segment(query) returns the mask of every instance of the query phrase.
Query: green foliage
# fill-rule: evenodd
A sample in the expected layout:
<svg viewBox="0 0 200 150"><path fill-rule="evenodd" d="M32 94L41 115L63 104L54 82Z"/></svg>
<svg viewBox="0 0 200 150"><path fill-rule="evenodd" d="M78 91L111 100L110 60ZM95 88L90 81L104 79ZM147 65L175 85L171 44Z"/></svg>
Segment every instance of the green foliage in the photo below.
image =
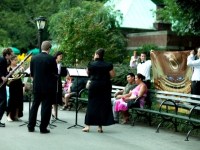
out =
<svg viewBox="0 0 200 150"><path fill-rule="evenodd" d="M128 66L130 65L122 64L115 64L114 69L116 73L116 75L112 80L112 84L115 85L121 86L125 86L127 83L126 77L128 73L132 73L136 74L136 69L133 69Z"/></svg>
<svg viewBox="0 0 200 150"><path fill-rule="evenodd" d="M138 54L140 55L141 52L145 52L148 60L149 58L150 60L150 51L153 50L160 50L160 48L158 48L158 46L154 44L143 44L145 45L141 45L143 46L137 50Z"/></svg>
<svg viewBox="0 0 200 150"><path fill-rule="evenodd" d="M126 42L124 37L121 33L119 29L119 24L116 20L117 17L120 18L121 14L112 10L112 8L104 7L102 3L96 2L92 2L82 1L79 5L75 7L75 6L70 9L62 10L51 17L50 22L49 30L52 36L52 39L56 40L56 41L60 46L59 50L64 52L65 63L69 64L74 65L77 58L80 64L81 63L87 62L92 59L92 54L93 56L95 50L101 47L105 49L106 51L105 59L114 62L122 62L126 55L126 49L125 51Z"/></svg>
<svg viewBox="0 0 200 150"><path fill-rule="evenodd" d="M138 48L137 51L136 49L138 57L141 53L141 52L145 52L148 60L149 58L150 60L150 51L153 50L160 50L160 49L157 45L149 43L150 44L145 44L140 47L142 48ZM135 50L133 50L129 51L130 58L133 54L133 51Z"/></svg>
<svg viewBox="0 0 200 150"><path fill-rule="evenodd" d="M198 8L196 6L200 3L195 0L190 1L174 0L163 0L165 5L163 9L159 9L157 12L157 13L162 20L160 20L164 22L168 22L172 23L172 29L176 32L182 35L188 34L193 35L199 35L200 31L200 25L199 27L200 21L200 12Z"/></svg>
<svg viewBox="0 0 200 150"><path fill-rule="evenodd" d="M114 68L116 73L116 75L112 80L112 82L114 85L125 86L127 82L126 79L126 75L131 72L135 74L136 75L137 73L136 68L130 68L129 64L131 56L133 55L133 51L129 50L131 51L127 51L128 55L129 56L125 58L123 62L124 63L118 64L120 63L115 64ZM147 55L147 59L150 59L150 50L161 50L154 44L144 44L141 48L137 49L137 53L138 57L141 53L141 52L145 52ZM153 85L152 86L153 88Z"/></svg>
<svg viewBox="0 0 200 150"><path fill-rule="evenodd" d="M6 47L9 46L18 47L16 48L23 49L21 48L28 49L38 47L38 31L36 26L35 19L36 18L40 16L44 16L47 17L56 12L58 7L57 7L61 0L22 0L18 1L14 0L1 0L0 11L0 27L1 25L0 34L0 46ZM48 39L48 34L45 32L44 36L43 34L44 39Z"/></svg>
<svg viewBox="0 0 200 150"><path fill-rule="evenodd" d="M158 5L160 5L164 3L164 0L150 0L153 2Z"/></svg>

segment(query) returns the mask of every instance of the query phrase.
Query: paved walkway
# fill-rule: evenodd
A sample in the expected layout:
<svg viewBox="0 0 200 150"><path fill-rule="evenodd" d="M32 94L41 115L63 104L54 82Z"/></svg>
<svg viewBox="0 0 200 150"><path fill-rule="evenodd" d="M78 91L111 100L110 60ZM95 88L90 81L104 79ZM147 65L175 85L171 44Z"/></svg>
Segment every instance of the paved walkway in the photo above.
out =
<svg viewBox="0 0 200 150"><path fill-rule="evenodd" d="M52 128L50 134L40 134L39 129L40 128L36 128L36 132L32 133L29 133L26 126L19 127L23 122L6 122L6 117L4 115L3 121L7 123L5 128L0 128L0 150L108 150L149 150L200 150L200 137L190 137L189 140L191 141L184 141L185 137L185 134L177 133L166 130L161 129L159 133L155 133L155 127L151 127L137 123L134 127L129 125L122 125L118 124L103 128L105 133L98 133L96 127L91 127L90 133L83 133L79 126L68 129L67 128L75 124L75 111L59 111L58 115L60 119L67 121L67 123L63 123L58 121L54 123L57 127ZM24 116L22 119L23 121L27 121L28 115L28 103L24 103ZM78 113L78 125L84 125L84 113Z"/></svg>

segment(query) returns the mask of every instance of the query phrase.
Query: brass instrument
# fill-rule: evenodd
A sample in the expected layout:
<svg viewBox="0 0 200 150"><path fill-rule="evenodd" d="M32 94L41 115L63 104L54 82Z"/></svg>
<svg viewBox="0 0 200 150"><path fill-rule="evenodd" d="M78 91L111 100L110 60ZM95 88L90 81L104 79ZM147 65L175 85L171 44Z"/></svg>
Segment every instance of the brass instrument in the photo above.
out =
<svg viewBox="0 0 200 150"><path fill-rule="evenodd" d="M11 71L9 73L6 77L8 80L9 83L9 79L22 65L32 54L33 53L29 53L16 67ZM3 81L0 85L0 89L4 84L8 81L4 82ZM20 77L21 75L19 77L19 73L18 76L16 73L16 78ZM10 79L11 81L12 79L13 78ZM22 72L21 74L23 75ZM15 76L15 75L14 74L14 76Z"/></svg>
<svg viewBox="0 0 200 150"><path fill-rule="evenodd" d="M12 77L8 78L7 85L8 85L13 81L21 78L25 76L25 73L23 72L19 72L14 74L13 73Z"/></svg>

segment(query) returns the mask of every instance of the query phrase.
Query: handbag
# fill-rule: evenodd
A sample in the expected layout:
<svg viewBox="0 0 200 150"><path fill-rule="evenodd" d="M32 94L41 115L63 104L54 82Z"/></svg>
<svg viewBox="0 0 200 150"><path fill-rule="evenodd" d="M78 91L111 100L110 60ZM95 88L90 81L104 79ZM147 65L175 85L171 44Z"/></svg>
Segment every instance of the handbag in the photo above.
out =
<svg viewBox="0 0 200 150"><path fill-rule="evenodd" d="M129 108L133 108L134 107L135 108L139 108L140 106L140 102L138 97L137 99L133 99L127 102L127 107Z"/></svg>
<svg viewBox="0 0 200 150"><path fill-rule="evenodd" d="M89 89L91 82L91 80L89 79L86 84L86 89Z"/></svg>

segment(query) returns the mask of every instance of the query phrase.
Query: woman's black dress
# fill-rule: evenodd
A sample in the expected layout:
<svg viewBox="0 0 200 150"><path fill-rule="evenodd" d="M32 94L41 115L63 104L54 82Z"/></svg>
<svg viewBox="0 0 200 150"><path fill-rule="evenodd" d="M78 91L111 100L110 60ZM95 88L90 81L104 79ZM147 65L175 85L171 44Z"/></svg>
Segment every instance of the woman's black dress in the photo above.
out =
<svg viewBox="0 0 200 150"><path fill-rule="evenodd" d="M111 93L112 85L111 83L109 71L113 69L113 65L111 63L107 63L101 60L98 60L98 59L88 64L89 75L91 82L89 89L88 98L88 104L85 119L85 124L88 125L98 125L105 126L114 124L114 120L112 111L111 98Z"/></svg>
<svg viewBox="0 0 200 150"><path fill-rule="evenodd" d="M11 117L13 120L16 114L16 110L18 109L19 110L18 113L18 117L22 117L23 115L23 84L21 78L19 79L17 79L11 82L10 81L9 88L9 94L10 96L8 102L7 112L8 114L11 113Z"/></svg>

